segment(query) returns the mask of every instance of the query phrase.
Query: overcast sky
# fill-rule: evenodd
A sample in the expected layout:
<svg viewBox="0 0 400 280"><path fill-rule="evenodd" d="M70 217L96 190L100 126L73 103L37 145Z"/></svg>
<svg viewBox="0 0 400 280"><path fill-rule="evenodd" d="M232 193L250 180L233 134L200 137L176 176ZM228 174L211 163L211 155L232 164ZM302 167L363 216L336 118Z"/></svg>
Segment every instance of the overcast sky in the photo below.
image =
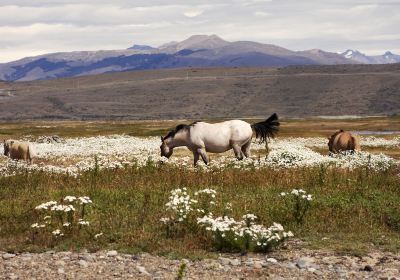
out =
<svg viewBox="0 0 400 280"><path fill-rule="evenodd" d="M335 1L319 0L216 0L210 1L170 0L166 1L156 0L137 0L132 1L124 0L0 0L0 62L5 62L28 56L61 51L112 49L123 49L135 44L145 44L157 46L170 41L180 41L194 34L215 34L229 41L248 40L279 45L294 50L318 48L329 51L343 51L349 48L359 50L367 54L380 54L387 50L400 54L400 0L363 1L355 0L339 0Z"/></svg>

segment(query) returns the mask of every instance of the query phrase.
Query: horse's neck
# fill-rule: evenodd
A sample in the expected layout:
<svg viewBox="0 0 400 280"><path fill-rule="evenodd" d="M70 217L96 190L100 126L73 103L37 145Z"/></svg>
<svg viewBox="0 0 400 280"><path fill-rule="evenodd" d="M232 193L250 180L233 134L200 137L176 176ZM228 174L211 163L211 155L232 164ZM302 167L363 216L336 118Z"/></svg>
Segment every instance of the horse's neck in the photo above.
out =
<svg viewBox="0 0 400 280"><path fill-rule="evenodd" d="M188 146L189 136L189 132L187 131L183 131L176 134L175 135L173 139L171 139L170 144L169 146L172 148L183 146Z"/></svg>

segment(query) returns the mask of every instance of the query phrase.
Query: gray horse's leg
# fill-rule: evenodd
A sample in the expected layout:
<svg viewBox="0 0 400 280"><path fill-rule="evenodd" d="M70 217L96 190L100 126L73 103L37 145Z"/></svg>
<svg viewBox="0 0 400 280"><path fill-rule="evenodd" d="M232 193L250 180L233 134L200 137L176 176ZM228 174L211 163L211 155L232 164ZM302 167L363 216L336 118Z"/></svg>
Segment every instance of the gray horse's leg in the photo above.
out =
<svg viewBox="0 0 400 280"><path fill-rule="evenodd" d="M242 152L241 147L237 144L233 144L232 147L234 151L235 155L235 156L238 160L242 160L244 156Z"/></svg>
<svg viewBox="0 0 400 280"><path fill-rule="evenodd" d="M198 152L197 151L193 151L194 160L194 164L195 168L197 165L198 159L199 161L199 156L200 156Z"/></svg>
<svg viewBox="0 0 400 280"><path fill-rule="evenodd" d="M248 141L248 142L241 147L241 149L245 157L251 157L251 153L250 148L251 144L251 140Z"/></svg>
<svg viewBox="0 0 400 280"><path fill-rule="evenodd" d="M197 153L199 154L206 165L208 165L209 162L207 154L204 149L199 148L198 150L197 148Z"/></svg>

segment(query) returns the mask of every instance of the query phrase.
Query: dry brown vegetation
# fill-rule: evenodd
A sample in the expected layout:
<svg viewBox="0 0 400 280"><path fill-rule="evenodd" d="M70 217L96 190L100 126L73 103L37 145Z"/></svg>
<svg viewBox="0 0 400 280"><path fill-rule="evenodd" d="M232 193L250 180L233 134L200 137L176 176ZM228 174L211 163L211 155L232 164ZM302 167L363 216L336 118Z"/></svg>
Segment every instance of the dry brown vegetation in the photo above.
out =
<svg viewBox="0 0 400 280"><path fill-rule="evenodd" d="M97 120L102 119L115 120L138 119L200 119L250 117L265 118L274 112L285 117L307 117L325 115L335 116L346 115L392 115L400 113L400 96L398 90L400 86L400 66L395 65L366 65L314 66L279 68L242 68L180 69L145 71L117 73L42 81L11 83L0 83L0 120L22 120L33 119L56 120L64 119L75 120Z"/></svg>
<svg viewBox="0 0 400 280"><path fill-rule="evenodd" d="M17 138L28 135L36 136L49 135L58 135L62 137L81 137L116 134L125 134L133 136L159 136L164 135L170 130L178 124L183 123L190 124L192 120L179 119L181 120L133 121L28 121L0 122L0 139L12 137ZM337 130L342 129L350 131L400 131L400 117L371 117L354 119L350 118L338 119L323 119L319 118L301 119L282 119L279 137L327 137ZM251 123L257 122L262 119L251 119L241 118ZM207 119L208 122L216 122L225 120L224 119Z"/></svg>

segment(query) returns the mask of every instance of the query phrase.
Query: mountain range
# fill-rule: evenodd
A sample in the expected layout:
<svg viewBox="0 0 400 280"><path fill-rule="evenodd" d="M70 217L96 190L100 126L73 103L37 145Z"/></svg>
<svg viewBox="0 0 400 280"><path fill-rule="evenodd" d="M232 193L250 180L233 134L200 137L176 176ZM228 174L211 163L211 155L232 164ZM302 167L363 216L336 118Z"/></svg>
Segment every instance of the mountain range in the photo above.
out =
<svg viewBox="0 0 400 280"><path fill-rule="evenodd" d="M381 56L367 56L357 51L349 50L343 53L334 53L316 49L301 51L293 51L279 46L248 41L229 42L215 35L194 35L181 42L171 42L156 48L144 45L136 44L126 50L110 50L63 52L24 58L16 61L0 64L0 79L7 81L26 81L99 74L103 73L141 70L195 67L199 68L212 67L279 67L293 65L326 65L349 64L377 64L396 63L400 62L400 56L387 52Z"/></svg>
<svg viewBox="0 0 400 280"><path fill-rule="evenodd" d="M382 55L372 56L368 56L356 50L350 50L350 49L340 54L347 58L360 63L365 64L384 64L399 63L400 61L400 55L398 55L394 54L389 51L386 52Z"/></svg>

